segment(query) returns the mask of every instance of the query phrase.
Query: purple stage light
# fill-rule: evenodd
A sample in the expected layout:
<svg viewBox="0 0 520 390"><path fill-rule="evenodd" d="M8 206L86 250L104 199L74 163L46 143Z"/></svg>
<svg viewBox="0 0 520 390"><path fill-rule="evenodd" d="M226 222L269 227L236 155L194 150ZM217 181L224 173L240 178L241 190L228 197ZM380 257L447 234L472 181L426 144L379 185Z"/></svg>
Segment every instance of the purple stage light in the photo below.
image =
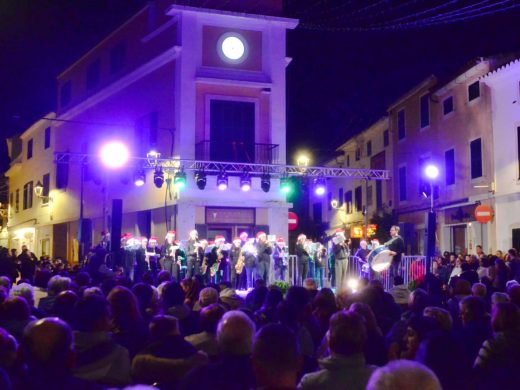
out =
<svg viewBox="0 0 520 390"><path fill-rule="evenodd" d="M326 180L323 178L316 178L315 181L314 186L314 190L315 194L319 196L323 196L325 194L326 190Z"/></svg>
<svg viewBox="0 0 520 390"><path fill-rule="evenodd" d="M127 162L129 158L129 153L128 149L125 144L119 141L111 141L102 146L100 153L100 157L104 165L110 168L115 169L123 167Z"/></svg>
<svg viewBox="0 0 520 390"><path fill-rule="evenodd" d="M427 165L424 171L424 173L427 178L431 180L435 180L439 175L439 170L437 166L430 164L431 165Z"/></svg>

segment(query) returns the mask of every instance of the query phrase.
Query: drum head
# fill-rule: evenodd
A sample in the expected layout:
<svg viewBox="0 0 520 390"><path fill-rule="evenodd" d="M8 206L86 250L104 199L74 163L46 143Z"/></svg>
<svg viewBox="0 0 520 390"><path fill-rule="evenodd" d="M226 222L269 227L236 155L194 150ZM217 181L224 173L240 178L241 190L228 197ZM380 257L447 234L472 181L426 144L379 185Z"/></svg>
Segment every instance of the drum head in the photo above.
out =
<svg viewBox="0 0 520 390"><path fill-rule="evenodd" d="M392 261L392 257L389 250L385 249L374 255L371 262L371 266L373 270L377 272L381 272L387 269L391 266Z"/></svg>

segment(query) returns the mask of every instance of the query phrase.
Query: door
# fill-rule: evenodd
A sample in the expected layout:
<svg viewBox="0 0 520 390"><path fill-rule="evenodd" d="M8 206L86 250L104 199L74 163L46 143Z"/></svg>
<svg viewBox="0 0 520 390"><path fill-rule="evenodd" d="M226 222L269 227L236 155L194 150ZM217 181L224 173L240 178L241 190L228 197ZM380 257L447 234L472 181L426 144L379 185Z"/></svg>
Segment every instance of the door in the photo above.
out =
<svg viewBox="0 0 520 390"><path fill-rule="evenodd" d="M467 226L465 225L458 225L452 227L452 248L451 248L456 254L465 253L466 249L466 238Z"/></svg>
<svg viewBox="0 0 520 390"><path fill-rule="evenodd" d="M520 229L518 228L514 229L512 229L512 247L518 250L520 250Z"/></svg>

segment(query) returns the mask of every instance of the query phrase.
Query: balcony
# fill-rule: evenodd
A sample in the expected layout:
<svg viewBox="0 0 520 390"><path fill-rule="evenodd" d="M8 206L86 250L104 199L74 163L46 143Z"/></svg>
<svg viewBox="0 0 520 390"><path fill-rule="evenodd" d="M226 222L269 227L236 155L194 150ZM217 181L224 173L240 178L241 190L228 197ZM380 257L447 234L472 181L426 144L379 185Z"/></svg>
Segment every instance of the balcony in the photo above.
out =
<svg viewBox="0 0 520 390"><path fill-rule="evenodd" d="M279 145L275 144L248 143L241 141L213 141L205 140L196 144L195 153L197 160L210 161L237 162L245 163L268 164L278 164L278 155Z"/></svg>

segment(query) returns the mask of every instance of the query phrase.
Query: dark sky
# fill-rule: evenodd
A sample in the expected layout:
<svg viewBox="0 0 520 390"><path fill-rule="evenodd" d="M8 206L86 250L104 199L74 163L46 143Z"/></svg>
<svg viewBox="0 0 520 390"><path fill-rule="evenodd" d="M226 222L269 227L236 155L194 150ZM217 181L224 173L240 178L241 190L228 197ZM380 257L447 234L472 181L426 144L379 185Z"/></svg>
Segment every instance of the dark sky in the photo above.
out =
<svg viewBox="0 0 520 390"><path fill-rule="evenodd" d="M472 58L520 50L520 13L518 9L452 24L381 31L326 31L330 29L341 29L355 11L357 26L371 24L371 16L396 18L381 7L400 3L388 1L347 1L299 0L292 3L298 6L293 12L304 13L310 4L318 4L304 19L306 27L289 32L287 52L294 59L287 69L288 148L290 157L300 147L312 148L322 157L326 156L327 149L333 149L383 115L387 105L430 74L446 77L455 73ZM56 92L55 79L58 74L117 26L145 4L147 0L0 0L0 130L2 138L25 129L41 116L54 109ZM3 141L0 147L0 169L7 167L6 150ZM424 0L419 4L437 6L439 1ZM402 7L398 12L418 12ZM343 3L348 4L352 9L342 7Z"/></svg>

